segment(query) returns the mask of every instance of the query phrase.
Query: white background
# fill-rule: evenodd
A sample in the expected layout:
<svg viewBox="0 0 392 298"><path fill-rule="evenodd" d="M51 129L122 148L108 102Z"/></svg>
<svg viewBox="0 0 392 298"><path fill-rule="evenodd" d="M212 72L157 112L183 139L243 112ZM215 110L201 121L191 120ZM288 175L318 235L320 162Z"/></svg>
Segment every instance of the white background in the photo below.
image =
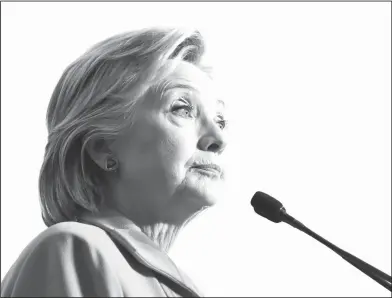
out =
<svg viewBox="0 0 392 298"><path fill-rule="evenodd" d="M390 275L391 271L391 3L338 3L3 3L1 19L1 144L1 275L2 279L21 251L45 226L41 220L38 196L38 177L46 143L45 112L53 89L65 67L93 44L113 34L151 25L194 25L206 36L208 50L231 111L231 143L227 150L231 163L231 174L227 188L228 194L218 205L191 223L178 240L171 253L176 262L187 272L208 296L390 296L388 291L314 239L282 223L274 224L256 215L249 204L254 191L261 190L281 200L289 213L325 238Z"/></svg>

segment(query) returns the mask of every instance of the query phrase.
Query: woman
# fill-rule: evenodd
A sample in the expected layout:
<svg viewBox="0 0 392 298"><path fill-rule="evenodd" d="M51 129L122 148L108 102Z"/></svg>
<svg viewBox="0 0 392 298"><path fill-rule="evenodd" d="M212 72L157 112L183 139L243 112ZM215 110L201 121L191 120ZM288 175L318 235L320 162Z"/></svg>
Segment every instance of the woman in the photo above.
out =
<svg viewBox="0 0 392 298"><path fill-rule="evenodd" d="M197 296L201 295L186 275L178 269L168 256L167 252L181 229L202 210L213 205L219 195L224 179L221 157L226 145L225 132L224 104L219 98L207 69L200 64L204 51L204 41L197 31L154 29L145 29L115 36L97 44L69 66L60 79L52 95L47 112L48 141L39 180L42 214L43 219L48 228L28 245L2 281L1 297L24 296L94 296L115 297L138 296Z"/></svg>

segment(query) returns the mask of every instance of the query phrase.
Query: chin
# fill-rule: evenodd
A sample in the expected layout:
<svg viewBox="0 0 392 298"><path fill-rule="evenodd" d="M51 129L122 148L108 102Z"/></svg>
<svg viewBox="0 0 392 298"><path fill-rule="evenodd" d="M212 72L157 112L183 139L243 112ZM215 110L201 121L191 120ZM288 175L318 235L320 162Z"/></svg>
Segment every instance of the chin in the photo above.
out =
<svg viewBox="0 0 392 298"><path fill-rule="evenodd" d="M194 198L197 203L201 207L210 207L216 204L223 195L223 191L224 181L220 179L207 179L203 177L199 177L190 175L190 177L187 177L187 182L186 184L187 192L189 192L190 197Z"/></svg>

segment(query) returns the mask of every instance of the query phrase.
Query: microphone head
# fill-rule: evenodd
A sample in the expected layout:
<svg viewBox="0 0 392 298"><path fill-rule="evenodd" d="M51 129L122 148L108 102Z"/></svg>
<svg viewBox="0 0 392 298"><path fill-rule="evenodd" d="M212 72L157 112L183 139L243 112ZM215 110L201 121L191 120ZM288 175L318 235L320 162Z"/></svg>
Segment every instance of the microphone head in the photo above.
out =
<svg viewBox="0 0 392 298"><path fill-rule="evenodd" d="M276 223L278 223L282 221L282 215L281 210L284 210L282 203L277 200L269 195L259 191L257 191L254 195L251 200L251 204L253 207L256 213Z"/></svg>

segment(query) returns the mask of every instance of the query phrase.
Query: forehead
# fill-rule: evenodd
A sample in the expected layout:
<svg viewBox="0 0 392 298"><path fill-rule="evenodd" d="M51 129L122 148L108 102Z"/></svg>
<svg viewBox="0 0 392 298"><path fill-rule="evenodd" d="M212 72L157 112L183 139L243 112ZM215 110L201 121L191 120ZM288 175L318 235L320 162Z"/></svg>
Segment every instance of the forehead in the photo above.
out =
<svg viewBox="0 0 392 298"><path fill-rule="evenodd" d="M224 102L220 97L220 93L216 85L209 75L204 71L197 66L187 62L181 61L170 74L163 79L160 83L162 87L163 91L170 89L179 88L187 89L191 92L197 93L201 95L205 99L211 102L211 101L220 105L224 107Z"/></svg>

